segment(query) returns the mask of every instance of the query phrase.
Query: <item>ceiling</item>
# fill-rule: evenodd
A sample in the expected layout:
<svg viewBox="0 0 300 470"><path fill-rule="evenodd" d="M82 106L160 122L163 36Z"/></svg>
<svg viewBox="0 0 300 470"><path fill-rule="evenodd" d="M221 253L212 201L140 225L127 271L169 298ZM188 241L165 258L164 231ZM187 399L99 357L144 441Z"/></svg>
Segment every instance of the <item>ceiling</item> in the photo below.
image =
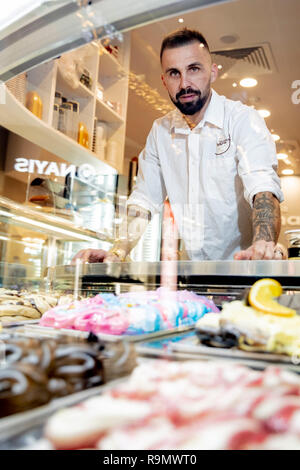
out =
<svg viewBox="0 0 300 470"><path fill-rule="evenodd" d="M292 168L296 175L300 175L300 32L299 24L300 12L300 0L234 0L227 3L208 7L186 14L181 15L184 20L182 24L177 23L179 16L142 27L131 32L131 71L138 75L141 81L147 83L153 90L157 90L164 99L169 101L168 95L161 82L159 54L162 38L170 32L183 26L201 31L208 41L211 51L219 51L260 46L266 51L271 71L242 63L243 67L233 67L229 70L224 66L214 87L218 93L232 99L239 99L249 105L270 110L271 116L265 119L268 128L281 137L277 144L278 152L288 152L290 164L279 160L279 175L284 168ZM143 147L154 119L162 116L161 112L157 110L134 91L129 91L126 149L126 158L129 159L138 154ZM240 80L246 72L258 80L257 86L249 89L243 88L239 85L234 89L232 83ZM292 103L292 94L296 92L291 83L299 79L299 104ZM229 44L220 40L224 36L234 36L235 42ZM223 77L225 69L228 73L228 77Z"/></svg>

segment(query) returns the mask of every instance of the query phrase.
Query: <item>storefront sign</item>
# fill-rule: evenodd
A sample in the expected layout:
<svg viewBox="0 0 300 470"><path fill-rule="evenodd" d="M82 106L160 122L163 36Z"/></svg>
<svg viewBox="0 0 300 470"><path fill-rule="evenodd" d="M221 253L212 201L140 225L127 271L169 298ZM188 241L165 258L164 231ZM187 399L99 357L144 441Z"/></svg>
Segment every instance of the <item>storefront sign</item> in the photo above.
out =
<svg viewBox="0 0 300 470"><path fill-rule="evenodd" d="M72 164L60 163L55 162L43 161L32 159L28 159L19 157L15 159L14 168L15 171L23 173L27 172L31 174L45 175L48 176L53 175L57 177L66 177L67 175L71 175L71 177L77 176L80 179L94 184L101 185L104 183L104 176L96 173L94 167L89 164L83 164L78 167Z"/></svg>
<svg viewBox="0 0 300 470"><path fill-rule="evenodd" d="M20 158L15 158L14 171L22 172L35 173L41 175L52 175L64 177L69 174L75 177L76 167L74 164L68 165L66 163L62 163L43 161L36 160L32 159Z"/></svg>

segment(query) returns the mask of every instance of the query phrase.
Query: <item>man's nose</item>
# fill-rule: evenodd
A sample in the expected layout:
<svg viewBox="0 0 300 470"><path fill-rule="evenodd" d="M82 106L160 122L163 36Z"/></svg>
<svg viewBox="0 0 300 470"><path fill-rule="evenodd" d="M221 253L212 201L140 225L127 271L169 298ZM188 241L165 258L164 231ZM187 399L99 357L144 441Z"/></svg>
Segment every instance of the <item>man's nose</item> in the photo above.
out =
<svg viewBox="0 0 300 470"><path fill-rule="evenodd" d="M190 87L190 82L186 74L181 74L180 83L180 87L181 89L185 89L189 87Z"/></svg>

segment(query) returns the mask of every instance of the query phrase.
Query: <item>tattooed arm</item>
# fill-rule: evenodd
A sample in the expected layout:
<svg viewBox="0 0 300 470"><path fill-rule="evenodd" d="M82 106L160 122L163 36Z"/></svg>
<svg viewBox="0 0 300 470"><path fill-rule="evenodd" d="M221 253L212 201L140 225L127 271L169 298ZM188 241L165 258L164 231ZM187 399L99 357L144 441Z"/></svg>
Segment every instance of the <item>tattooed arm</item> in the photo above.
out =
<svg viewBox="0 0 300 470"><path fill-rule="evenodd" d="M241 260L258 260L263 259L267 260L274 259L282 259L286 257L282 249L277 246L276 245L279 235L281 225L280 208L279 202L275 196L270 192L262 192L255 195L252 214L253 237L252 244L247 250L241 251L234 256L234 259Z"/></svg>

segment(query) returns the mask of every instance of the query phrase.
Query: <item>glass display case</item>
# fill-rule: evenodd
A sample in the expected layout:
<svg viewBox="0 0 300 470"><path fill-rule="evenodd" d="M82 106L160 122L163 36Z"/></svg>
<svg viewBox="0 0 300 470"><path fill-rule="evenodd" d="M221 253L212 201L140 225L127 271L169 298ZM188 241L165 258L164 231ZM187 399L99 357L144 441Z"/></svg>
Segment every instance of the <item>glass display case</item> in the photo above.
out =
<svg viewBox="0 0 300 470"><path fill-rule="evenodd" d="M299 379L286 371L299 373L300 295L299 229L300 153L299 130L300 115L299 0L53 0L26 0L5 3L0 16L0 428L0 450L39 445L55 448L133 448L137 444L146 448L223 448L235 445L240 448L294 446L300 449L299 425L295 432L293 413L299 414ZM248 125L259 129L274 153L273 178L280 177L285 199L281 206L282 224L279 240L284 250L286 230L296 260L233 260L233 250L221 259L207 259L215 256L192 257L177 221L176 206L183 205L182 229L194 227L194 241L213 240L221 248L233 224L241 226L243 217L250 219L252 198L241 190L252 163L241 150L238 165L235 151L240 151L234 133L225 135L222 106L195 126L185 117L182 128L175 121L165 133L170 144L163 149L170 160L163 171L159 151L142 152L151 139L157 123L164 128L166 115L178 104L170 93L161 67L160 46L165 35L182 27L199 30L208 40L212 62L207 85L230 107L247 108L256 119ZM120 232L127 215L127 200L139 181L149 187L154 200L136 200L152 217L143 235L124 262L90 263L72 259L82 249L108 250L121 240ZM93 396L91 410L82 406L68 409L70 419L59 418L53 442L43 427L57 410L77 404ZM265 172L258 142L246 133L258 159L254 182ZM128 384L113 393L109 390L125 378L139 363L142 367ZM188 64L188 73L203 72L203 63ZM179 73L173 63L166 71L174 81ZM172 200L165 183L168 177L175 196ZM240 217L230 217L237 201ZM113 408L123 392L126 403ZM145 408L139 416L139 407L145 397ZM196 89L199 100L206 90ZM163 361L161 370L157 358L179 362ZM263 412L253 413L266 402ZM252 240L250 227L244 234ZM191 91L186 86L187 103ZM220 403L220 415L214 414ZM219 229L213 236L214 223Z"/></svg>
<svg viewBox="0 0 300 470"><path fill-rule="evenodd" d="M148 6L134 0L124 9L122 2L79 2L68 0L50 2L28 0L24 11L9 8L1 19L0 50L0 143L0 192L3 209L1 213L1 262L25 266L30 276L39 275L46 266L67 265L76 252L83 248L110 248L115 239L127 199L135 181L130 165L142 150L153 121L173 108L160 79L159 46L165 33L182 26L200 28L211 45L212 58L218 66L219 80L213 85L217 92L261 111L270 108L264 117L276 141L280 176L286 169L294 171L293 180L283 175L283 184L286 201L282 206L282 227L279 241L285 245L284 230L300 228L298 210L294 202L295 189L299 186L298 178L300 157L296 125L298 119L296 70L284 66L283 50L289 50L289 61L296 66L294 40L298 33L294 23L298 6L294 0L289 0L284 9L280 0L266 1L266 17L261 17L257 35L247 29L244 10L257 19L260 8L257 2L250 8L249 0L229 1L189 0L184 3L172 0L153 1ZM133 261L159 261L162 257L162 215L158 214L152 221L142 239L130 255ZM275 94L281 97L288 120L284 123L269 91L271 82ZM260 87L244 88L240 82L247 75L256 77ZM234 26L229 22L232 16L240 19ZM278 37L283 49L278 50ZM277 39L273 34L278 25ZM214 32L210 26L215 21Z"/></svg>

